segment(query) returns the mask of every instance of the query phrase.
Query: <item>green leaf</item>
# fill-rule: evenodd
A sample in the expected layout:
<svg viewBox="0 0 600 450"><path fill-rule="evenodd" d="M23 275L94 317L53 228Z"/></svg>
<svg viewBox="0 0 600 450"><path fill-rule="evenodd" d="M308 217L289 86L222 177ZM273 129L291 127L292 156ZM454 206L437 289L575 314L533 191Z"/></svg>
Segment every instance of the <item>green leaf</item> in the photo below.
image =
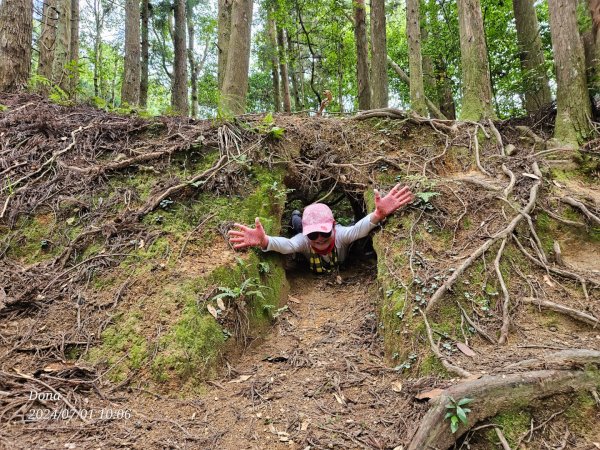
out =
<svg viewBox="0 0 600 450"><path fill-rule="evenodd" d="M451 410L450 412L447 412L444 418L445 419L451 418L454 414Z"/></svg>
<svg viewBox="0 0 600 450"><path fill-rule="evenodd" d="M467 418L466 414L462 408L461 407L457 407L456 410L456 414L457 416L460 420L462 422L465 424L467 424Z"/></svg>
<svg viewBox="0 0 600 450"><path fill-rule="evenodd" d="M457 417L456 416L452 416L450 426L451 424L451 429L452 433L454 433L458 430L459 426L459 422Z"/></svg>
<svg viewBox="0 0 600 450"><path fill-rule="evenodd" d="M470 398L462 398L462 399L458 401L457 405L460 406L466 405L467 404L474 400Z"/></svg>
<svg viewBox="0 0 600 450"><path fill-rule="evenodd" d="M274 138L275 139L281 139L284 135L284 133L285 129L280 127L274 126L273 126L269 132L268 134L269 136Z"/></svg>
<svg viewBox="0 0 600 450"><path fill-rule="evenodd" d="M272 113L269 112L264 118L262 122L263 122L264 125L272 125L273 123L274 122Z"/></svg>
<svg viewBox="0 0 600 450"><path fill-rule="evenodd" d="M415 195L419 198L425 203L429 202L429 200L435 196L440 195L440 193L438 192L419 192Z"/></svg>

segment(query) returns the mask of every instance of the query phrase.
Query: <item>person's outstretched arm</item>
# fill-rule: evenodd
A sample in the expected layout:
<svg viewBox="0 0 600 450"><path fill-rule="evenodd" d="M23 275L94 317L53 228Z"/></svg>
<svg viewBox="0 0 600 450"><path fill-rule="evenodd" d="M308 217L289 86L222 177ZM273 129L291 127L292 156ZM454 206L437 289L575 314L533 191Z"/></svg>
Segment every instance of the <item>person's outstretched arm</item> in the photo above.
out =
<svg viewBox="0 0 600 450"><path fill-rule="evenodd" d="M241 224L235 223L236 230L229 230L228 233L230 242L235 250L239 250L251 247L258 247L265 251L274 251L284 254L289 254L298 252L305 253L307 252L305 240L301 234L297 235L291 239L280 237L267 236L262 225L258 217L255 220L255 229Z"/></svg>
<svg viewBox="0 0 600 450"><path fill-rule="evenodd" d="M398 183L383 199L377 190L374 191L376 208L374 212L369 214L354 225L349 227L343 227L343 231L339 235L339 240L345 244L349 244L368 235L382 220L403 206L411 202L415 198L407 187L401 187Z"/></svg>
<svg viewBox="0 0 600 450"><path fill-rule="evenodd" d="M403 206L413 201L414 197L412 193L407 186L400 187L402 186L398 184L390 190L390 191L386 196L382 198L378 190L374 189L375 201L375 210L371 216L371 221L373 224L377 224Z"/></svg>

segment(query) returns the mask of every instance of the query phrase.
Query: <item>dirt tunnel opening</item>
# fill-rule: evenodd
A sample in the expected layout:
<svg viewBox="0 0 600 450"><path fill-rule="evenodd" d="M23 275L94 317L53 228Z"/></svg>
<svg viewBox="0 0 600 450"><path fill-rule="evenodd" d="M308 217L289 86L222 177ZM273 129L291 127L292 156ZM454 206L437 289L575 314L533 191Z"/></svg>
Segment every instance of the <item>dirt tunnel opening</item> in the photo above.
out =
<svg viewBox="0 0 600 450"><path fill-rule="evenodd" d="M302 214L307 206L314 203L324 203L332 210L336 224L344 226L352 226L366 216L370 212L365 201L363 193L339 185L337 180L331 183L321 183L308 186L300 182L293 175L287 174L283 181L288 194L281 219L281 235L288 238L293 237L296 233L292 226L292 215L296 210ZM347 258L338 267L343 271L353 264L359 261L366 261L368 266L373 268L375 277L375 269L377 265L377 255L373 246L372 233L354 242L350 246ZM308 270L308 262L300 255L286 257L286 271L297 271Z"/></svg>

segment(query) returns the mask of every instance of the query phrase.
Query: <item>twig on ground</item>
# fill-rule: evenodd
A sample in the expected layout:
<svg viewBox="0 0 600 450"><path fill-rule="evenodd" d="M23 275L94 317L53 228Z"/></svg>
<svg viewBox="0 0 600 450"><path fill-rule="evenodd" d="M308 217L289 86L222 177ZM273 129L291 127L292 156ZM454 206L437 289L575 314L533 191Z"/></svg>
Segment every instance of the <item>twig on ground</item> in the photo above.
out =
<svg viewBox="0 0 600 450"><path fill-rule="evenodd" d="M494 265L495 269L503 294L504 300L502 309L503 317L499 340L498 341L499 344L505 344L507 341L509 327L510 323L509 316L509 310L510 300L509 293L504 280L502 273L500 269L500 261L507 239L508 238L504 238L501 244L496 257L494 261Z"/></svg>

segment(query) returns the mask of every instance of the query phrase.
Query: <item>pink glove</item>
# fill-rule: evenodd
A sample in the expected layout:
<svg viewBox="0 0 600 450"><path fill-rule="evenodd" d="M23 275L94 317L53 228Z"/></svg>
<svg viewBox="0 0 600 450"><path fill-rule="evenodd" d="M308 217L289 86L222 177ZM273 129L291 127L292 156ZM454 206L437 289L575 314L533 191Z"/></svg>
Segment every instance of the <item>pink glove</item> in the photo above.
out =
<svg viewBox="0 0 600 450"><path fill-rule="evenodd" d="M411 202L414 198L412 192L405 186L401 188L399 183L384 197L382 199L378 190L374 189L375 199L375 204L376 208L374 214L376 220L380 221L401 207Z"/></svg>
<svg viewBox="0 0 600 450"><path fill-rule="evenodd" d="M240 231L236 230L229 230L228 233L230 242L235 250L251 247L258 246L264 249L268 246L268 238L258 217L255 218L255 229L253 229L241 224L235 223L235 226L239 228Z"/></svg>

